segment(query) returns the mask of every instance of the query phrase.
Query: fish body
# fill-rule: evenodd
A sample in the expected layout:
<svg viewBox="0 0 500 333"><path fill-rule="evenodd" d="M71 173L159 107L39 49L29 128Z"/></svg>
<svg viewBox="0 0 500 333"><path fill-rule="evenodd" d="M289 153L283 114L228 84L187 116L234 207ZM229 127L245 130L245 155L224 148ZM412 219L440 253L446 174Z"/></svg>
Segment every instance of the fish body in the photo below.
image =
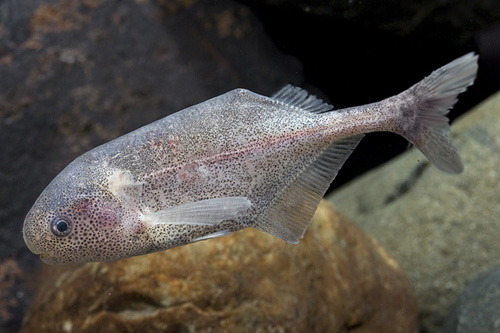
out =
<svg viewBox="0 0 500 333"><path fill-rule="evenodd" d="M456 101L458 95L473 83L477 69L477 56L468 54L435 71L428 77L402 93L379 102L352 108L337 110L299 88L287 86L271 97L265 97L243 89L237 89L154 122L81 155L66 167L42 192L24 221L23 234L27 246L45 262L53 264L113 260L162 250L228 234L249 227L255 227L292 243L298 243L307 228L319 202L345 161L366 132L389 131L402 135L416 146L441 170L451 173L461 172L463 168L458 154L448 136L449 128L446 114Z"/></svg>

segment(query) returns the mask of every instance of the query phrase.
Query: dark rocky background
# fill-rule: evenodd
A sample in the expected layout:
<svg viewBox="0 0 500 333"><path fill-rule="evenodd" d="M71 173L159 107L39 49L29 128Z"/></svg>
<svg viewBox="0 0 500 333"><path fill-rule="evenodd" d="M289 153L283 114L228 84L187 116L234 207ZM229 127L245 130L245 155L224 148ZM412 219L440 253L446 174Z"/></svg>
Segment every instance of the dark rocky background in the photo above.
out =
<svg viewBox="0 0 500 333"><path fill-rule="evenodd" d="M171 113L237 87L243 87L264 94L271 94L286 83L298 84L338 107L365 104L398 93L456 57L471 51L481 53L478 82L462 97L450 117L456 117L500 88L500 5L496 0L460 1L409 1L399 4L389 1L210 1L182 0L175 1L27 0L0 0L0 332L16 332L30 302L41 262L24 245L21 232L24 216L40 192L61 169L74 158L93 147ZM407 143L394 135L376 133L366 138L340 173L335 187L407 149Z"/></svg>
<svg viewBox="0 0 500 333"><path fill-rule="evenodd" d="M480 53L480 73L475 85L469 89L468 93L461 96L459 102L451 113L449 118L454 119L500 88L500 5L494 1L417 1L413 2L337 0L323 1L246 1L263 23L266 31L273 41L283 52L296 56L303 63L305 81L318 89L313 91L339 108L374 102L398 93L417 82L432 71L460 55L473 51ZM388 133L376 133L362 141L338 176L334 186L339 186L344 182L389 159L407 148L408 144L404 139Z"/></svg>

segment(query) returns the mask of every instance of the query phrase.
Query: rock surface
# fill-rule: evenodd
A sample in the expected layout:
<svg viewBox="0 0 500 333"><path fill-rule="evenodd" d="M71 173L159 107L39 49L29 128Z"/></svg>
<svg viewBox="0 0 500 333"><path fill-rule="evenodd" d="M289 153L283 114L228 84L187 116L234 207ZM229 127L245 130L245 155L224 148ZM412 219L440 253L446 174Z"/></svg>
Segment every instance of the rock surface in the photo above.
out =
<svg viewBox="0 0 500 333"><path fill-rule="evenodd" d="M447 333L496 333L500 332L500 266L497 265L489 271L482 274L471 282L461 295L458 301L448 319L445 331Z"/></svg>
<svg viewBox="0 0 500 333"><path fill-rule="evenodd" d="M344 332L417 332L416 301L407 277L392 258L374 241L327 203L322 202L301 244L292 245L254 229L247 229L222 238L205 241L165 251L110 263L94 263L77 266L46 266L30 311L25 320L22 332L110 332L114 331L127 332Z"/></svg>
<svg viewBox="0 0 500 333"><path fill-rule="evenodd" d="M500 210L498 203L498 192L500 181L498 162L500 147L500 92L461 117L451 128L464 163L466 172L457 176L446 175L430 165L418 151L411 151L339 189L329 198L340 210L359 224L392 254L408 274L416 290L423 328L427 332L441 332L445 318L461 291L476 275L498 263L500 225L498 221Z"/></svg>

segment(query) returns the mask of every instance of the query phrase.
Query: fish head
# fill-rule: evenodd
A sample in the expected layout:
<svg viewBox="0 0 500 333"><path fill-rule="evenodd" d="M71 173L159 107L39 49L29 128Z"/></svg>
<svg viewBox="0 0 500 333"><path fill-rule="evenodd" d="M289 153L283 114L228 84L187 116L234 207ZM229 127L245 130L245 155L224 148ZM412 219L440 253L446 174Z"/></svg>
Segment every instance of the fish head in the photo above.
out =
<svg viewBox="0 0 500 333"><path fill-rule="evenodd" d="M125 203L122 197L117 196L110 191L108 186L109 172L102 164L88 159L83 155L65 168L44 190L26 216L23 227L23 236L26 244L33 253L39 254L43 262L50 264L63 264L113 260L131 255L131 244L137 243L138 235L133 243L130 239L130 226L133 225L131 210Z"/></svg>

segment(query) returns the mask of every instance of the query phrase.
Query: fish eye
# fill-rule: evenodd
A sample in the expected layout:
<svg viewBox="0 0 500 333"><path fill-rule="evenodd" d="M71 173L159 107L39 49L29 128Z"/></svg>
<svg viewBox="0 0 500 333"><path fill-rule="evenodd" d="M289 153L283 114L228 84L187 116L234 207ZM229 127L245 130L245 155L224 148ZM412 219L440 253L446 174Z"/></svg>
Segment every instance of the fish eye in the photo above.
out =
<svg viewBox="0 0 500 333"><path fill-rule="evenodd" d="M54 235L58 237L64 237L70 234L72 230L72 221L68 218L64 216L56 216L51 222L51 230Z"/></svg>

